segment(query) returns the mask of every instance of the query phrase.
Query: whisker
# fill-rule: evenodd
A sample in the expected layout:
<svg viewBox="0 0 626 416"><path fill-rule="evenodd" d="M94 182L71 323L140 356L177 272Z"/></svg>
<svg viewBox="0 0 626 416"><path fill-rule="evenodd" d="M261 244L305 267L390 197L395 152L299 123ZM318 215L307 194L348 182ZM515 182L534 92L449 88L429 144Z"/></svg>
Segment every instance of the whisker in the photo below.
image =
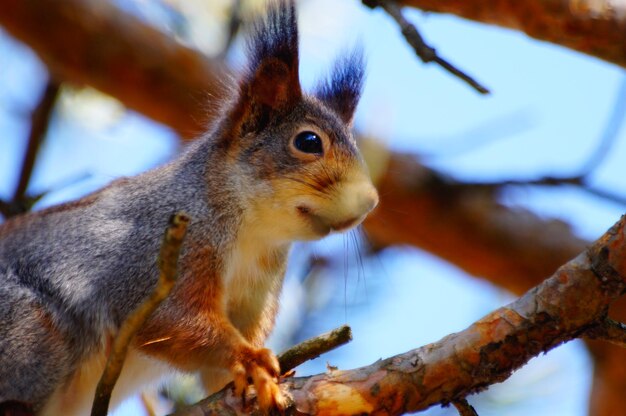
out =
<svg viewBox="0 0 626 416"><path fill-rule="evenodd" d="M343 261L344 271L344 320L346 324L348 323L347 310L347 293L348 271L348 243L347 236L343 233L343 251L344 257Z"/></svg>
<svg viewBox="0 0 626 416"><path fill-rule="evenodd" d="M368 293L363 255L360 242L359 236L359 232L361 229L360 225L350 232L353 238L355 245L355 252L357 260L357 272L358 280L359 282L362 275L365 295L366 304L370 305L369 304L369 297Z"/></svg>

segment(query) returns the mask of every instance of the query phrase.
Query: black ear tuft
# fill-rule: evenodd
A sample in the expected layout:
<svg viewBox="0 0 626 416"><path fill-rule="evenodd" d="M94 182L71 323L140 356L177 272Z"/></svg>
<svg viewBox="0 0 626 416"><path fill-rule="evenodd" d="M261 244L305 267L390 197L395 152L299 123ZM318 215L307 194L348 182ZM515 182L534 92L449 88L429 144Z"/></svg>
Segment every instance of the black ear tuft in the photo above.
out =
<svg viewBox="0 0 626 416"><path fill-rule="evenodd" d="M241 86L248 89L249 98L269 106L273 109L278 109L286 106L301 98L301 91L299 79L298 35L296 9L293 0L273 0L268 3L267 11L265 17L256 22L248 43L248 70Z"/></svg>
<svg viewBox="0 0 626 416"><path fill-rule="evenodd" d="M302 97L299 79L298 36L296 13L294 0L270 0L268 4L267 11L264 17L256 21L248 38L247 47L248 65L239 83L239 90L236 102L229 115L231 137L236 137L246 133L261 130L273 117L293 108Z"/></svg>
<svg viewBox="0 0 626 416"><path fill-rule="evenodd" d="M285 63L288 67L298 67L298 33L296 12L293 0L273 0L268 3L265 17L258 20L254 23L254 28L248 39L247 46L249 71L248 76L253 76L256 71L266 59L274 58Z"/></svg>
<svg viewBox="0 0 626 416"><path fill-rule="evenodd" d="M350 53L342 54L335 63L330 77L318 85L315 95L332 109L338 113L342 120L348 124L352 123L354 113L361 95L365 73L365 65L362 47L355 47Z"/></svg>

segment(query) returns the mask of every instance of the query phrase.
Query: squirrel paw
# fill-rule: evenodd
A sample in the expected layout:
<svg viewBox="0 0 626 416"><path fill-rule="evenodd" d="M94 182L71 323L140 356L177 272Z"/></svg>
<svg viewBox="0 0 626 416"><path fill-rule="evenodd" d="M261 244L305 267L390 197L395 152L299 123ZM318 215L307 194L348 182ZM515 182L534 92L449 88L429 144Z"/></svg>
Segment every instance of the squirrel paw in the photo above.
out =
<svg viewBox="0 0 626 416"><path fill-rule="evenodd" d="M248 380L251 379L256 390L258 403L260 408L265 411L276 409L282 410L286 407L287 401L278 386L277 382L277 378L280 374L280 370L278 360L270 350L265 348L259 349L247 348L240 356L231 369L234 379L235 395L245 399L245 392L248 385Z"/></svg>

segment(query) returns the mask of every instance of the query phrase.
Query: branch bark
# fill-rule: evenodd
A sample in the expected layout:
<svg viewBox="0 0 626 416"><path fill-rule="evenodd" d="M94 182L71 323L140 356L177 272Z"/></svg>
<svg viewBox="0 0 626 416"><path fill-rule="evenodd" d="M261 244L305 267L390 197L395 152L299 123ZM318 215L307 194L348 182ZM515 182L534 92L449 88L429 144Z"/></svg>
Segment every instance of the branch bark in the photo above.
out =
<svg viewBox="0 0 626 416"><path fill-rule="evenodd" d="M396 415L422 410L434 405L463 401L467 395L480 391L494 383L503 381L533 357L580 336L590 329L603 324L609 305L624 293L626 288L626 215L587 250L563 266L549 278L512 303L489 314L461 332L449 335L437 342L375 363L369 366L352 370L331 372L308 377L285 379L280 386L290 394L294 401L292 412L300 414L335 415L385 414ZM231 389L227 389L178 415L243 414L242 401L234 397Z"/></svg>
<svg viewBox="0 0 626 416"><path fill-rule="evenodd" d="M398 0L402 4L430 12L453 14L468 19L521 31L534 38L553 43L594 56L626 68L626 3L612 0L499 0L487 2L476 0L457 1L453 0Z"/></svg>

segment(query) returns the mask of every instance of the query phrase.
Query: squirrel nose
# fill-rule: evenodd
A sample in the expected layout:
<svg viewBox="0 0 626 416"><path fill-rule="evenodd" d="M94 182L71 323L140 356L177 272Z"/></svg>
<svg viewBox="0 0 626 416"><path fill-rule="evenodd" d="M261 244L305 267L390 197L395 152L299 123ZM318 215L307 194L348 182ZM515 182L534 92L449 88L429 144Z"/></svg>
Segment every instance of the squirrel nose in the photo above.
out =
<svg viewBox="0 0 626 416"><path fill-rule="evenodd" d="M360 207L364 215L370 212L378 205L379 199L378 194L376 190L373 186L369 186L371 187L365 191L360 197Z"/></svg>

